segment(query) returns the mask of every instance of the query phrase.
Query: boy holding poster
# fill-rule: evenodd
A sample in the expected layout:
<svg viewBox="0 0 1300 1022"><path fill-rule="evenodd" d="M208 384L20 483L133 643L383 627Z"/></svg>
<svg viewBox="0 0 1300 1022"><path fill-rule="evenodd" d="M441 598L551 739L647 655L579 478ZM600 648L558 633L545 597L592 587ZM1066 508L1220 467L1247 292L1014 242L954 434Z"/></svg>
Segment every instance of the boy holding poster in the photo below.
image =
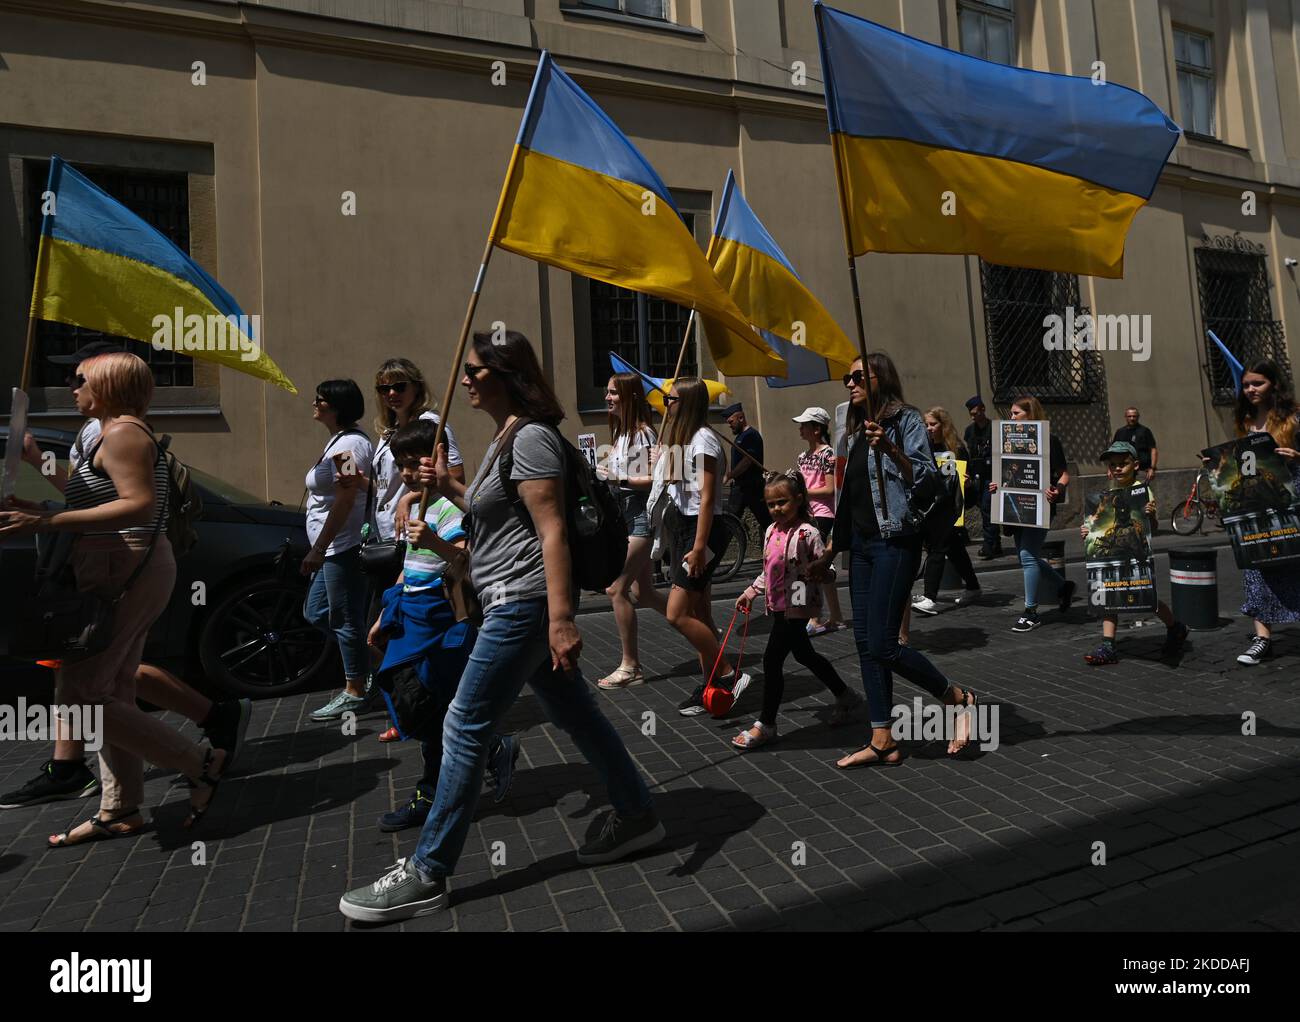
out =
<svg viewBox="0 0 1300 1022"><path fill-rule="evenodd" d="M1167 605L1156 598L1150 538L1157 529L1156 504L1147 486L1137 484L1138 459L1136 448L1129 442L1116 442L1100 456L1110 481L1110 490L1088 497L1085 519L1080 531L1084 541L1090 587L1094 595L1105 593L1102 645L1084 659L1091 666L1114 665L1119 659L1115 649L1119 610L1144 611L1154 609L1167 630L1162 656L1175 657L1181 650L1189 634L1186 626L1176 621Z"/></svg>

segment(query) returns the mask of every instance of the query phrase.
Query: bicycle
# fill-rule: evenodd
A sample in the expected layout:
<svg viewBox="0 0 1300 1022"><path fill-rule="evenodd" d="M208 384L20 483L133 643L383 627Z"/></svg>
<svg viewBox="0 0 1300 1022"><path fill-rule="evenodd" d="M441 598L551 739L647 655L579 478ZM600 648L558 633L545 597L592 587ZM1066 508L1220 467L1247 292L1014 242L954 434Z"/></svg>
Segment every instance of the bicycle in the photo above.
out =
<svg viewBox="0 0 1300 1022"><path fill-rule="evenodd" d="M1219 503L1211 496L1201 497L1203 481L1205 489L1210 488L1205 471L1201 471L1194 480L1190 492L1185 500L1172 509L1170 523L1174 532L1181 536L1189 536L1200 530L1206 517L1216 520L1219 528L1223 528Z"/></svg>
<svg viewBox="0 0 1300 1022"><path fill-rule="evenodd" d="M715 517L728 532L728 542L720 557L713 576L714 584L732 579L738 574L746 558L748 539L744 525L739 517L729 512L723 511ZM671 554L666 545L660 561L655 567L655 580L656 588L671 585L672 566L669 560Z"/></svg>

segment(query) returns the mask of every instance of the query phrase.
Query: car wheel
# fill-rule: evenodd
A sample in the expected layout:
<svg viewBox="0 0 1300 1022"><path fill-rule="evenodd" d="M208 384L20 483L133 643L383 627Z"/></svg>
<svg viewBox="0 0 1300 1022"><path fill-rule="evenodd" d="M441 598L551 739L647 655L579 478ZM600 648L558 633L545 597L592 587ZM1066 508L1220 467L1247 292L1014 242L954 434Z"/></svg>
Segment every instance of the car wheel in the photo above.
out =
<svg viewBox="0 0 1300 1022"><path fill-rule="evenodd" d="M281 696L309 686L329 664L333 652L328 637L302 619L302 608L306 589L292 581L262 578L246 582L225 594L205 619L199 634L198 655L202 669L211 682L232 695L254 697Z"/></svg>

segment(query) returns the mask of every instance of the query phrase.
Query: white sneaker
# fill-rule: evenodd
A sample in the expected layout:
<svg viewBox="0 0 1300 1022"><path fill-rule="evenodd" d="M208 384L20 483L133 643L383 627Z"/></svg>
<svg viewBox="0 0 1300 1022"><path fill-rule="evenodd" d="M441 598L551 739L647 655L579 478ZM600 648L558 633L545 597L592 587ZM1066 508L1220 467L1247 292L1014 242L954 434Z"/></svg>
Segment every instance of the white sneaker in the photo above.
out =
<svg viewBox="0 0 1300 1022"><path fill-rule="evenodd" d="M939 612L938 604L934 601L923 595L914 599L912 606L912 610L928 615L937 615Z"/></svg>
<svg viewBox="0 0 1300 1022"><path fill-rule="evenodd" d="M732 690L733 696L733 707L738 704L743 693L750 686L752 679L751 675L747 673L742 673L740 677L736 682Z"/></svg>

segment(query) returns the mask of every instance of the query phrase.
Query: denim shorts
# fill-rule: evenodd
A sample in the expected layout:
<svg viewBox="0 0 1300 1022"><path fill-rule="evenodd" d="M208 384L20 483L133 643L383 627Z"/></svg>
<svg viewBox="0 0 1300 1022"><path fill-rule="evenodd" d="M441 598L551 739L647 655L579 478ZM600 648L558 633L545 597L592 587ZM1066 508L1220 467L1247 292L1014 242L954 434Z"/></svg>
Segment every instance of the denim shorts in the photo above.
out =
<svg viewBox="0 0 1300 1022"><path fill-rule="evenodd" d="M650 534L650 524L647 506L649 493L637 492L622 492L619 498L629 538L648 538Z"/></svg>

